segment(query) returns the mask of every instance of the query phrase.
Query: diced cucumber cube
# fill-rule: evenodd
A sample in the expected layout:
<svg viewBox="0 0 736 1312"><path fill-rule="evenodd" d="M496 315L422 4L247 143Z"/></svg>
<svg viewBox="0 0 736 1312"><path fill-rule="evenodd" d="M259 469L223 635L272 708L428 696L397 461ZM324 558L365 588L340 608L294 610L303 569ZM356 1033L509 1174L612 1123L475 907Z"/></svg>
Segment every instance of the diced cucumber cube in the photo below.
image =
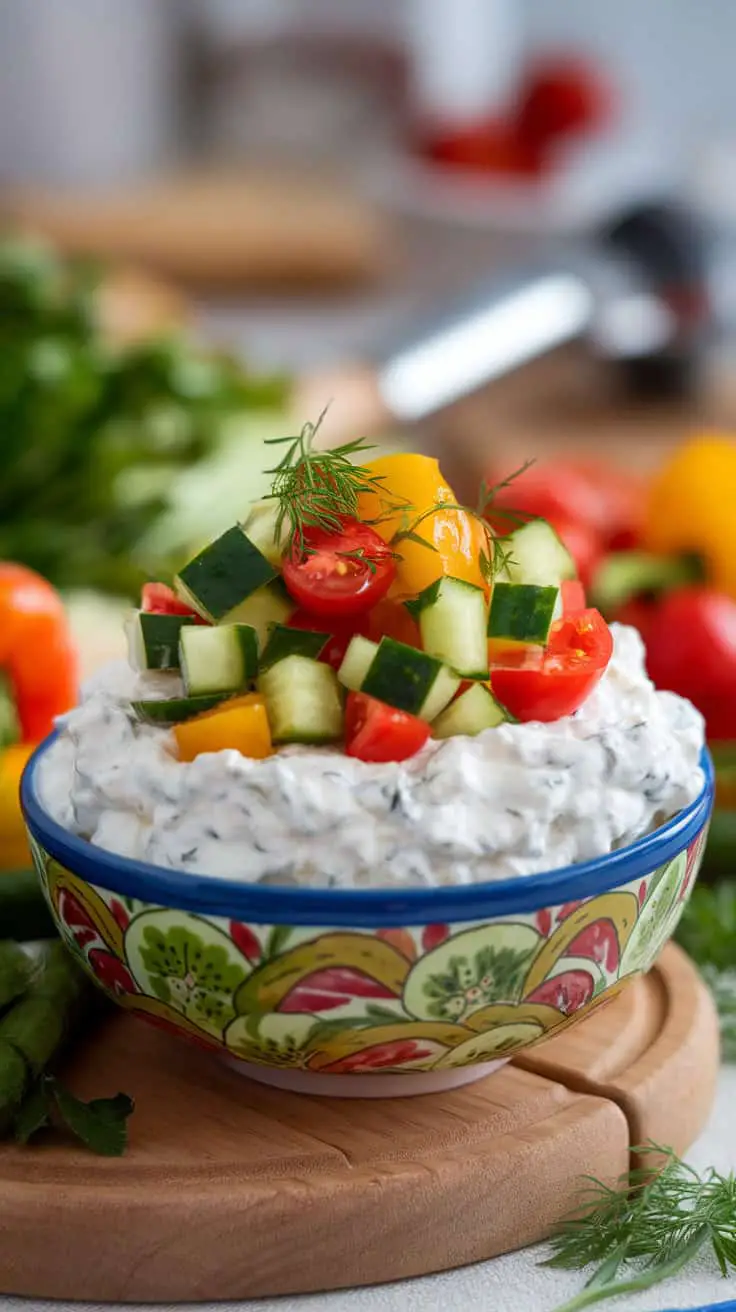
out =
<svg viewBox="0 0 736 1312"><path fill-rule="evenodd" d="M160 699L141 699L132 702L132 707L138 718L152 724L162 726L182 722L210 710L223 703L223 695L216 695Z"/></svg>
<svg viewBox="0 0 736 1312"><path fill-rule="evenodd" d="M474 736L488 729L496 727L508 719L507 714L493 696L489 689L478 682L459 696L439 715L432 725L432 733L435 738L442 739L460 735Z"/></svg>
<svg viewBox="0 0 736 1312"><path fill-rule="evenodd" d="M330 633L293 628L280 624L273 624L268 639L259 661L259 668L262 672L291 655L300 655L315 659L319 657L330 638Z"/></svg>
<svg viewBox="0 0 736 1312"><path fill-rule="evenodd" d="M453 669L464 678L488 679L487 631L487 606L483 589L463 580L444 575L421 593L416 600L406 603L409 610L418 618L424 650Z"/></svg>
<svg viewBox="0 0 736 1312"><path fill-rule="evenodd" d="M426 719L433 719L450 700L460 683L459 677L439 660L406 644L384 637L375 651L359 686L361 691L389 705ZM348 674L355 683L359 671L352 642L345 659L352 656ZM364 663L375 643L357 648L358 661ZM339 676L344 683L343 666Z"/></svg>
<svg viewBox="0 0 736 1312"><path fill-rule="evenodd" d="M549 523L541 519L534 519L518 528L504 540L503 547L508 553L508 560L504 572L505 579L510 582L542 586L550 585L557 586L564 580L575 578L577 573L573 558Z"/></svg>
<svg viewBox="0 0 736 1312"><path fill-rule="evenodd" d="M502 583L497 582L493 589L488 625L488 637L493 640L542 645L546 644L551 626L560 609L560 589L556 586L542 586Z"/></svg>
<svg viewBox="0 0 736 1312"><path fill-rule="evenodd" d="M378 644L360 635L355 635L350 641L338 672L339 682L345 687L353 691L359 691L378 652Z"/></svg>
<svg viewBox="0 0 736 1312"><path fill-rule="evenodd" d="M274 624L285 622L294 611L296 607L280 579L276 579L247 598L237 609L237 622L250 625L256 630L260 648L264 648Z"/></svg>
<svg viewBox="0 0 736 1312"><path fill-rule="evenodd" d="M442 665L439 670L418 713L421 718L429 722L433 721L452 699L460 685L461 680L455 673L446 666Z"/></svg>
<svg viewBox="0 0 736 1312"><path fill-rule="evenodd" d="M342 698L336 674L330 666L302 655L289 655L259 676L258 688L264 698L273 741L314 744L336 741L342 737L344 723Z"/></svg>
<svg viewBox="0 0 736 1312"><path fill-rule="evenodd" d="M196 627L194 620L186 616L173 615L136 611L131 614L125 624L128 643L130 664L139 671L174 671L179 669L179 641L183 627Z"/></svg>
<svg viewBox="0 0 736 1312"><path fill-rule="evenodd" d="M435 682L442 668L442 663L435 658L410 646L384 637L380 642L378 652L362 684L362 691L375 698L415 715L420 715Z"/></svg>
<svg viewBox="0 0 736 1312"><path fill-rule="evenodd" d="M245 621L240 609L249 597L275 578L278 571L248 537L240 526L236 525L228 530L191 560L175 578L175 587L179 596L205 618L214 623Z"/></svg>
<svg viewBox="0 0 736 1312"><path fill-rule="evenodd" d="M186 695L232 694L244 690L255 678L258 667L258 639L254 627L242 624L230 624L214 627L190 626L182 631L180 639L180 662Z"/></svg>
<svg viewBox="0 0 736 1312"><path fill-rule="evenodd" d="M451 699L460 683L460 678L437 658L410 646L385 637L377 644L357 634L351 641L338 674L339 681L346 687L354 691L361 691L387 704L429 720L433 719Z"/></svg>
<svg viewBox="0 0 736 1312"><path fill-rule="evenodd" d="M289 539L289 522L286 516L283 521L278 537L276 535L278 511L278 504L276 500L265 499L254 504L243 524L243 528L249 539L275 568L279 569Z"/></svg>

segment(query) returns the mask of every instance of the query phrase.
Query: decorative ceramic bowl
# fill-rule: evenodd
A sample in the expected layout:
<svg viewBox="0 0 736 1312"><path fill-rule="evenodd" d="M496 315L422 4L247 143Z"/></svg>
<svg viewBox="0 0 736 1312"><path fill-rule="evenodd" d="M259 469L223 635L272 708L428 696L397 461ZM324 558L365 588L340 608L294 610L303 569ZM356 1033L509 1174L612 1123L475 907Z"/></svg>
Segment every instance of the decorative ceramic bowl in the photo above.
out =
<svg viewBox="0 0 736 1312"><path fill-rule="evenodd" d="M45 813L36 796L36 772L49 741L30 760L22 784L22 803L37 869L58 928L78 960L118 1005L229 1059L252 1078L290 1090L342 1096L391 1096L439 1091L473 1081L612 998L625 981L648 969L672 934L689 895L701 861L713 801L713 769L704 753L705 787L694 803L652 834L601 858L543 874L465 886L395 892L267 887L155 867L116 856L69 834Z"/></svg>

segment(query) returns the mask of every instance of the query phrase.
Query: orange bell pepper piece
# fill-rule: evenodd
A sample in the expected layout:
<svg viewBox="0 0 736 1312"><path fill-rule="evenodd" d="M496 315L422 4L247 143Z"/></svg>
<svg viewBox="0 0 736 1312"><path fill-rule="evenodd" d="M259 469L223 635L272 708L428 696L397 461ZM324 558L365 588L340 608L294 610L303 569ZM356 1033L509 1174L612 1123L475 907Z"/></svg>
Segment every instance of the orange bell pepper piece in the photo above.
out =
<svg viewBox="0 0 736 1312"><path fill-rule="evenodd" d="M274 753L264 699L258 694L248 694L241 697L228 700L219 707L175 726L174 731L180 760L190 762L202 753L212 753L228 749L238 751L244 756L262 760Z"/></svg>
<svg viewBox="0 0 736 1312"><path fill-rule="evenodd" d="M648 493L642 537L644 547L654 553L671 554L693 553L702 558L706 568L708 583L736 599L736 442L735 438L717 434L704 434L690 440L673 453L653 477Z"/></svg>
<svg viewBox="0 0 736 1312"><path fill-rule="evenodd" d="M359 497L358 518L365 520L377 520L386 514L386 503L401 503L409 507L405 515L399 510L373 527L387 543L403 527L405 518L429 547L410 540L401 541L396 548L401 558L396 561L397 575L390 596L414 596L444 574L484 587L485 583L480 565L480 552L487 549L487 534L481 523L466 510L447 508L458 503L455 495L444 479L436 459L418 454L395 454L379 458L366 464L371 476L383 478L382 493L364 493ZM417 524L420 517L431 511Z"/></svg>

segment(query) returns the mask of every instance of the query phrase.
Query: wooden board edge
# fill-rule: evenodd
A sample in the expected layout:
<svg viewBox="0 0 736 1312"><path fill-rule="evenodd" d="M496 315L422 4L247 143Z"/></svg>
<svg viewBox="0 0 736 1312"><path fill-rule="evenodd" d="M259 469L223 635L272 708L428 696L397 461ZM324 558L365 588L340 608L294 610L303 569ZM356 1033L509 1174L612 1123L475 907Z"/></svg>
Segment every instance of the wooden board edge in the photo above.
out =
<svg viewBox="0 0 736 1312"><path fill-rule="evenodd" d="M423 1163L387 1163L336 1179L281 1181L278 1191L265 1180L258 1190L232 1191L223 1213L221 1189L212 1188L195 1200L177 1185L160 1200L155 1239L146 1198L119 1195L107 1210L90 1210L88 1198L75 1226L69 1192L60 1190L52 1206L37 1188L26 1185L4 1200L3 1250L13 1255L11 1269L0 1272L0 1286L5 1294L79 1301L173 1303L301 1294L388 1282L440 1272L497 1256L543 1239L577 1200L580 1178L591 1169L591 1152L595 1151L595 1172L612 1185L628 1165L629 1139L627 1121L616 1104L593 1096L571 1094L564 1097L554 1114L525 1130L523 1136L503 1135L479 1151L457 1149ZM299 1265L288 1259L298 1253Z"/></svg>
<svg viewBox="0 0 736 1312"><path fill-rule="evenodd" d="M607 1098L619 1105L629 1124L632 1150L651 1141L682 1154L704 1129L714 1101L720 1061L720 1040L717 1012L710 993L687 954L675 944L668 944L653 968L665 993L666 1005L662 1028L653 1043L625 1070L605 1079L589 1078L578 1072L570 1072L554 1060L532 1050L515 1062L527 1071L558 1081L570 1090Z"/></svg>

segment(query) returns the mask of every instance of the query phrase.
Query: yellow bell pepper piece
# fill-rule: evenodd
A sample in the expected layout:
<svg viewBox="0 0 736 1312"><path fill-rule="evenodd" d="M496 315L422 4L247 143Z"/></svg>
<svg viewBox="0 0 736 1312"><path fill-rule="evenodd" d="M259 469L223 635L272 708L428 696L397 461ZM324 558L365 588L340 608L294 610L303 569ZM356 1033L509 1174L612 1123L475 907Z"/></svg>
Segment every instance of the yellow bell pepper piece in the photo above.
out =
<svg viewBox="0 0 736 1312"><path fill-rule="evenodd" d="M704 434L682 445L654 476L649 489L643 532L643 545L652 552L670 554L696 553L705 561L708 580L714 587L736 599L736 440L716 434Z"/></svg>
<svg viewBox="0 0 736 1312"><path fill-rule="evenodd" d="M444 509L447 504L456 504L456 496L444 479L436 459L418 454L394 454L366 463L371 475L381 477L385 496L375 493L362 493L359 499L358 518L365 520L377 519L386 513L386 502L400 502L409 506L408 517L411 524L436 504L441 507L416 527L416 534L434 547L434 551L415 542L404 540L396 548L402 559L396 561L397 575L390 595L412 597L445 574L485 587L479 561L481 551L487 548L487 537L482 525L466 510ZM387 543L403 526L403 517L400 511L373 527Z"/></svg>
<svg viewBox="0 0 736 1312"><path fill-rule="evenodd" d="M249 694L242 697L229 700L220 707L174 727L180 760L190 762L203 753L212 753L228 749L238 751L245 756L261 760L273 754L270 729L264 701L258 694Z"/></svg>
<svg viewBox="0 0 736 1312"><path fill-rule="evenodd" d="M34 744L14 744L0 753L0 871L30 868L32 861L26 831L19 804L19 788L21 776L26 763L34 749Z"/></svg>

